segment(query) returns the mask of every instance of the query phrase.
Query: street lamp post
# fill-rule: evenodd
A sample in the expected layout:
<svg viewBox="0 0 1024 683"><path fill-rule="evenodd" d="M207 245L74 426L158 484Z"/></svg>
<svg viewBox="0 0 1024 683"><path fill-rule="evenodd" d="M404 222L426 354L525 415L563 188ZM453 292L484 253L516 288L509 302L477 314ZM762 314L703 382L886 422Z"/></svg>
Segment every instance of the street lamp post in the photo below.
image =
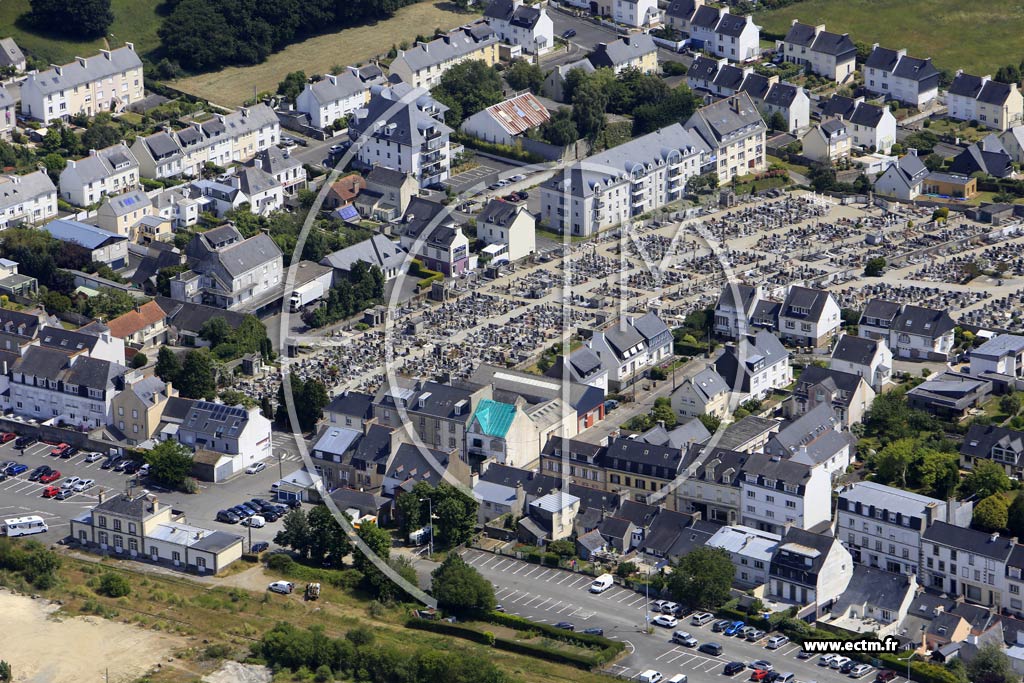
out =
<svg viewBox="0 0 1024 683"><path fill-rule="evenodd" d="M428 552L431 557L433 555L434 539L433 528L432 505L432 499L428 498L420 498L418 502L428 502L428 517L430 534L429 539Z"/></svg>

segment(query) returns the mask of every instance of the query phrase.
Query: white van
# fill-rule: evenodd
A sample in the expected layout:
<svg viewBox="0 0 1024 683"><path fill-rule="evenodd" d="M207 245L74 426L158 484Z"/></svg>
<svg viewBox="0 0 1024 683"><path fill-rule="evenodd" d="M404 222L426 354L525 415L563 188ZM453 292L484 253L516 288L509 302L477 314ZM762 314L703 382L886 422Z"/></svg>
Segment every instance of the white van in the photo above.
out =
<svg viewBox="0 0 1024 683"><path fill-rule="evenodd" d="M639 683L658 683L663 680L663 676L660 672L653 670L646 670L640 674L638 679Z"/></svg>
<svg viewBox="0 0 1024 683"><path fill-rule="evenodd" d="M610 588L614 585L614 577L610 574L606 573L601 575L595 579L589 587L589 592L597 594L602 593Z"/></svg>
<svg viewBox="0 0 1024 683"><path fill-rule="evenodd" d="M687 676L684 674L677 674L667 681L669 683L687 683Z"/></svg>

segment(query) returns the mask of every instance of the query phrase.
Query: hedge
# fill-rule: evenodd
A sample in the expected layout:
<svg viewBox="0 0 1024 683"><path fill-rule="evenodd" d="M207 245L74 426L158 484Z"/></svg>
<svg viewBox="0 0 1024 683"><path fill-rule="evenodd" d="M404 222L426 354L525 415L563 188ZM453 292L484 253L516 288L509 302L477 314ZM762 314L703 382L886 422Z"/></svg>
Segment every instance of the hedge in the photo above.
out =
<svg viewBox="0 0 1024 683"><path fill-rule="evenodd" d="M588 647L594 647L602 649L613 649L619 651L624 650L624 643L610 640L601 636L585 634L558 628L550 624L538 623L522 617L495 611L488 614L487 618L489 622L509 627L521 631L536 631L557 639Z"/></svg>
<svg viewBox="0 0 1024 683"><path fill-rule="evenodd" d="M743 621L748 625L766 631L771 629L771 625L768 620L761 617L752 616L746 612L735 608L724 606L715 611L716 616L722 619L730 619L734 621Z"/></svg>
<svg viewBox="0 0 1024 683"><path fill-rule="evenodd" d="M471 136L460 134L453 134L450 139L467 147L497 156L529 163L542 163L547 160L535 153L525 150L518 146L512 146L495 143L486 142Z"/></svg>
<svg viewBox="0 0 1024 683"><path fill-rule="evenodd" d="M910 663L911 680L921 683L958 683L959 679L954 673L939 665L924 661L914 660ZM886 667L901 675L906 675L907 661L889 653L882 653L876 658L883 662Z"/></svg>

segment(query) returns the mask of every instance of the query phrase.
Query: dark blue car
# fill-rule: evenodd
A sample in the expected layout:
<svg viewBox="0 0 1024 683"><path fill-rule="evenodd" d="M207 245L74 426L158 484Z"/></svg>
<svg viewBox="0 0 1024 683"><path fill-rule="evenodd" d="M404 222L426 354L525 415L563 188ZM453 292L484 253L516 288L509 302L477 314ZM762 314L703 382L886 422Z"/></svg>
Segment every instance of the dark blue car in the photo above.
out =
<svg viewBox="0 0 1024 683"><path fill-rule="evenodd" d="M5 470L5 474L11 477L15 477L28 470L28 468L26 465L19 463L15 463L8 466Z"/></svg>

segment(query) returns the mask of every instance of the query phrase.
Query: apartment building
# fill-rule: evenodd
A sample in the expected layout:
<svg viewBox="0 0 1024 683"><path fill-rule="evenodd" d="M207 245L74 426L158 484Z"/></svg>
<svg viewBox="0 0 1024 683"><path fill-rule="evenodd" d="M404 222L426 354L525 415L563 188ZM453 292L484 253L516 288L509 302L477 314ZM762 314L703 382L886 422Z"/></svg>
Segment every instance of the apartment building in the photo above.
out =
<svg viewBox="0 0 1024 683"><path fill-rule="evenodd" d="M453 131L443 123L445 107L432 98L426 90L397 87L375 88L366 107L353 113L349 120L349 135L358 148L357 158L367 168L379 166L414 176L422 187L444 181L449 177L451 158L449 137Z"/></svg>
<svg viewBox="0 0 1024 683"><path fill-rule="evenodd" d="M730 14L728 8L707 6L702 0L671 0L665 11L665 23L670 27L689 36L689 43L691 47L734 62L743 62L758 58L760 52L760 27L754 24L751 16L739 16Z"/></svg>
<svg viewBox="0 0 1024 683"><path fill-rule="evenodd" d="M776 548L770 565L767 595L769 599L781 602L787 602L800 606L814 606L813 616L819 618L830 610L843 595L853 577L853 562L849 553L836 538L826 533L814 533L794 526L783 532L781 541Z"/></svg>
<svg viewBox="0 0 1024 683"><path fill-rule="evenodd" d="M635 69L649 75L658 73L658 65L657 46L649 35L644 33L625 36L609 43L599 43L587 58L595 69L608 68L617 74L626 69Z"/></svg>
<svg viewBox="0 0 1024 683"><path fill-rule="evenodd" d="M1024 122L1024 98L1020 92L1016 83L1008 84L992 80L989 75L978 77L959 70L946 92L947 117L963 121L976 121L982 126L1000 131L1004 131Z"/></svg>
<svg viewBox="0 0 1024 683"><path fill-rule="evenodd" d="M678 124L673 124L573 164L541 184L541 222L557 231L579 236L589 236L681 199L688 181L698 175L707 157L708 148L695 136Z"/></svg>
<svg viewBox="0 0 1024 683"><path fill-rule="evenodd" d="M262 300L282 283L283 259L281 251L269 236L262 232L245 240L234 226L226 225L195 236L186 248L190 269L176 276L171 282L171 295L173 299L193 303L203 303L227 309L249 306Z"/></svg>
<svg viewBox="0 0 1024 683"><path fill-rule="evenodd" d="M838 495L836 519L836 535L857 563L894 573L917 576L920 572L922 541L924 534L933 523L943 521L967 526L970 521L972 506L968 503L947 502L873 482L858 482L844 488Z"/></svg>
<svg viewBox="0 0 1024 683"><path fill-rule="evenodd" d="M822 118L839 118L847 123L847 129L853 145L884 154L888 154L896 140L896 120L889 108L866 103L863 97L850 98L834 94L825 104L822 111Z"/></svg>
<svg viewBox="0 0 1024 683"><path fill-rule="evenodd" d="M170 398L177 397L177 390L170 384L155 376L145 377L137 372L126 374L123 389L112 398L110 426L115 427L129 446L136 446L149 440L155 436L159 427L164 410Z"/></svg>
<svg viewBox="0 0 1024 683"><path fill-rule="evenodd" d="M658 446L627 438L618 438L609 442L603 460L608 491L619 492L625 498L652 505L663 504L667 509L676 510L677 496L670 492L658 494L679 475L683 459L682 450L666 446Z"/></svg>
<svg viewBox="0 0 1024 683"><path fill-rule="evenodd" d="M394 384L386 383L375 394L373 413L375 419L381 424L397 428L407 427L425 446L446 451L458 450L462 461L467 459L466 436L467 428L472 415L481 400L491 398L490 387L478 386L454 387L435 382L398 379Z"/></svg>
<svg viewBox="0 0 1024 683"><path fill-rule="evenodd" d="M970 355L970 371L972 375L980 375L988 373L1018 379L1024 379L1024 335L1000 334L991 338L980 346L971 350Z"/></svg>
<svg viewBox="0 0 1024 683"><path fill-rule="evenodd" d="M386 84L386 79L382 71L375 63L361 67L348 66L341 74L326 74L319 80L307 83L296 99L296 110L307 115L313 127L323 129L346 117L363 106L368 102L372 86Z"/></svg>
<svg viewBox="0 0 1024 683"><path fill-rule="evenodd" d="M811 72L839 83L845 83L854 75L856 56L856 47L848 34L837 34L826 31L824 25L812 26L793 20L791 26L783 40L778 43L777 49L783 56L784 61L801 65Z"/></svg>
<svg viewBox="0 0 1024 683"><path fill-rule="evenodd" d="M501 40L495 30L482 21L458 28L442 36L427 42L417 42L415 46L407 50L399 50L396 58L390 63L389 70L391 76L396 76L411 87L428 89L437 85L444 73L451 67L464 61L477 60L483 61L489 67L499 62L498 46Z"/></svg>
<svg viewBox="0 0 1024 683"><path fill-rule="evenodd" d="M766 169L765 150L766 126L755 104L747 93L741 92L730 97L706 106L695 112L685 124L685 128L699 138L710 151L707 164L702 167L701 171L717 173L719 184L725 185L737 177L761 172Z"/></svg>
<svg viewBox="0 0 1024 683"><path fill-rule="evenodd" d="M715 370L729 385L732 392L741 396L742 400L751 399L760 400L770 395L775 390L788 386L793 380L793 374L789 362L789 353L774 335L762 329L755 334L747 335L734 344L727 344L724 351L715 362Z"/></svg>
<svg viewBox="0 0 1024 683"><path fill-rule="evenodd" d="M183 175L197 178L207 163L224 167L234 163L246 163L259 153L277 144L280 140L280 123L274 111L267 105L262 103L227 114L216 114L202 121L197 120L178 131L167 130L148 136L137 138L130 149L138 161L142 177L158 179Z"/></svg>
<svg viewBox="0 0 1024 683"><path fill-rule="evenodd" d="M721 549L728 553L735 569L733 584L743 589L761 586L767 583L769 567L774 552L781 540L782 536L740 525L722 526L706 543L708 547Z"/></svg>
<svg viewBox="0 0 1024 683"><path fill-rule="evenodd" d="M922 535L922 560L924 565L920 567L921 585L955 598L961 596L968 602L998 608L1004 603L1006 565L1016 545L1013 539L1002 537L997 533L988 533L936 520Z"/></svg>
<svg viewBox="0 0 1024 683"><path fill-rule="evenodd" d="M922 108L938 97L939 72L931 62L931 58L923 59L908 56L906 49L894 50L881 47L875 42L871 53L864 63L862 70L865 89L871 93L882 96L888 100L892 99L913 107Z"/></svg>
<svg viewBox="0 0 1024 683"><path fill-rule="evenodd" d="M40 72L30 72L20 90L23 115L46 124L55 119L68 121L72 115L83 114L90 116L103 111L120 112L144 98L143 65L131 42L113 50L100 50L99 54L88 58L77 57L75 61Z"/></svg>
<svg viewBox="0 0 1024 683"><path fill-rule="evenodd" d="M77 206L88 206L98 202L108 195L120 194L139 188L139 164L124 141L102 150L91 150L87 158L76 160L68 160L65 169L60 173L59 182L61 197L66 201Z"/></svg>
<svg viewBox="0 0 1024 683"><path fill-rule="evenodd" d="M803 529L810 529L831 520L831 476L822 466L812 466L776 456L752 455L743 465L742 475L739 479L741 505L740 518L743 525L772 533L783 533L788 525Z"/></svg>
<svg viewBox="0 0 1024 683"><path fill-rule="evenodd" d="M682 470L687 475L675 493L677 511L691 513L699 513L703 519L716 523L735 525L740 524L743 505L740 483L743 473L743 468L751 455L717 446L704 456L705 446L696 444L686 449Z"/></svg>
<svg viewBox="0 0 1024 683"><path fill-rule="evenodd" d="M39 420L50 420L85 429L95 429L107 423L111 415L111 401L122 385L126 368L116 363L80 354L70 355L55 349L40 347L30 347L11 365L8 406L14 414Z"/></svg>
<svg viewBox="0 0 1024 683"><path fill-rule="evenodd" d="M56 217L57 213L57 189L44 169L24 175L0 175L0 229L26 224L36 225Z"/></svg>
<svg viewBox="0 0 1024 683"><path fill-rule="evenodd" d="M554 47L554 30L553 23L544 5L524 5L521 0L491 0L484 13L484 19L504 43L520 47L522 51L531 54L543 55Z"/></svg>

